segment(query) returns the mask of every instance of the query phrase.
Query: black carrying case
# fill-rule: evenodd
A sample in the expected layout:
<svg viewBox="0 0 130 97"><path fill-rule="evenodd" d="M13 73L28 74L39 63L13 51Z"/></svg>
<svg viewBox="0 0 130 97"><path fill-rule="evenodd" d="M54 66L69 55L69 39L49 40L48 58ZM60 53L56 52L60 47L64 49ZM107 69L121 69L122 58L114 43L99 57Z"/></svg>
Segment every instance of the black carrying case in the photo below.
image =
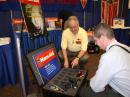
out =
<svg viewBox="0 0 130 97"><path fill-rule="evenodd" d="M39 86L43 89L43 93L45 96L46 97L75 97L77 95L78 91L79 90L87 75L87 71L85 70L69 68L61 68L61 65L55 48L54 44L50 43L52 44L49 44L40 48L30 52L30 53L27 54L27 59L37 80ZM54 72L53 77L50 79L46 79L46 76L42 73L40 72L35 60L34 61L35 57L33 56L39 56L37 55L43 53L42 57L43 56L47 53L44 54L44 52L49 51L47 50L53 49L54 55L55 55L55 59L58 64L56 64L56 66L58 65L59 70L56 72ZM49 62L44 65L45 66L50 63ZM53 70L54 69L50 68L51 69ZM52 70L48 70L50 71Z"/></svg>

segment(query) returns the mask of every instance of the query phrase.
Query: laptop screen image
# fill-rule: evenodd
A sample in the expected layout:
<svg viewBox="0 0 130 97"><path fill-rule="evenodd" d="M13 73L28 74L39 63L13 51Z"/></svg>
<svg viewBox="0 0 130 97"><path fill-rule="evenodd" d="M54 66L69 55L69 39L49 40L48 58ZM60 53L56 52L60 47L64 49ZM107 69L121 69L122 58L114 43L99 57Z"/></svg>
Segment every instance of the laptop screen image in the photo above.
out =
<svg viewBox="0 0 130 97"><path fill-rule="evenodd" d="M47 45L42 47L31 52L27 54L27 58L35 75L39 85L43 85L47 83L50 80L61 70L61 66L56 50L54 44L49 44Z"/></svg>

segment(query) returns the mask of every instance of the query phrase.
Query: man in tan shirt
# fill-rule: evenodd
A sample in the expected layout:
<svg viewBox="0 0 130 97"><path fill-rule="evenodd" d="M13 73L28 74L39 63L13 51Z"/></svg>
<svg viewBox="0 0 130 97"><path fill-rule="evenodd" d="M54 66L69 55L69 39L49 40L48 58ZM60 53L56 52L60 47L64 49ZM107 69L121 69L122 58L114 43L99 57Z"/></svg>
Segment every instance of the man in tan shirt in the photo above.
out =
<svg viewBox="0 0 130 97"><path fill-rule="evenodd" d="M85 30L83 28L79 27L79 22L77 18L78 17L72 16L68 18L67 23L68 28L63 31L62 35L62 39L61 44L62 52L59 52L59 56L61 60L64 60L64 67L68 68L69 67L69 63L70 64L72 68L79 65L81 66L81 65L85 64L88 58L88 56L86 52L88 43L88 39L87 34Z"/></svg>

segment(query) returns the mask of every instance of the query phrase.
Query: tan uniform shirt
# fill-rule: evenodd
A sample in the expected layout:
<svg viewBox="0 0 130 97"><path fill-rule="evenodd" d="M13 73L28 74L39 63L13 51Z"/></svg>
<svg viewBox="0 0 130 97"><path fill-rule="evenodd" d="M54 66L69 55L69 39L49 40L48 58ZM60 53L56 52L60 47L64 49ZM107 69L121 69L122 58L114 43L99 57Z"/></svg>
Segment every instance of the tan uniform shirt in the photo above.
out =
<svg viewBox="0 0 130 97"><path fill-rule="evenodd" d="M79 30L77 34L75 35L71 32L69 28L63 31L62 35L61 48L64 49L68 49L69 51L76 52L81 50L86 51L87 50L88 40L87 34L85 30L83 28L79 27Z"/></svg>

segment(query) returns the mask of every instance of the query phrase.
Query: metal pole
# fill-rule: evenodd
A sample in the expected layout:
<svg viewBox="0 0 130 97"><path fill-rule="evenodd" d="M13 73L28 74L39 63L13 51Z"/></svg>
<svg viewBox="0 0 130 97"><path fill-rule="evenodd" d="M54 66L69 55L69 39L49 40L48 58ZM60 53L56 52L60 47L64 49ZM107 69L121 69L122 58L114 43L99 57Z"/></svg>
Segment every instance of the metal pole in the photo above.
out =
<svg viewBox="0 0 130 97"><path fill-rule="evenodd" d="M20 82L21 86L20 84L22 92L22 97L37 97L36 94L33 93L33 94L26 95L26 89L24 77L23 67L22 60L21 53L20 40L18 36L17 36L13 27L13 24L12 26L14 34L15 41L16 45L16 51L18 59L18 66L20 77L19 76L20 80ZM13 19L13 14L11 9L10 13L11 11L11 19Z"/></svg>
<svg viewBox="0 0 130 97"><path fill-rule="evenodd" d="M84 30L86 26L86 21L85 23L86 19L86 14L84 9L83 15L84 13Z"/></svg>
<svg viewBox="0 0 130 97"><path fill-rule="evenodd" d="M13 27L13 25L12 25L14 36L16 44L16 51L18 59L18 65L20 66L18 66L20 73L19 71L20 75L20 80L21 84L22 92L23 97L26 97L26 91L24 79L23 67L22 62L21 52L20 45L20 40L18 36L17 36ZM13 19L13 15L12 10L10 11L11 15L11 20ZM11 21L11 22L12 22L13 21Z"/></svg>
<svg viewBox="0 0 130 97"><path fill-rule="evenodd" d="M21 52L20 45L20 41L17 35L16 38L16 47L17 51L18 59L19 68L21 81L22 87L21 86L22 90L23 97L28 97L26 95L26 91L24 79L23 67L22 62Z"/></svg>

